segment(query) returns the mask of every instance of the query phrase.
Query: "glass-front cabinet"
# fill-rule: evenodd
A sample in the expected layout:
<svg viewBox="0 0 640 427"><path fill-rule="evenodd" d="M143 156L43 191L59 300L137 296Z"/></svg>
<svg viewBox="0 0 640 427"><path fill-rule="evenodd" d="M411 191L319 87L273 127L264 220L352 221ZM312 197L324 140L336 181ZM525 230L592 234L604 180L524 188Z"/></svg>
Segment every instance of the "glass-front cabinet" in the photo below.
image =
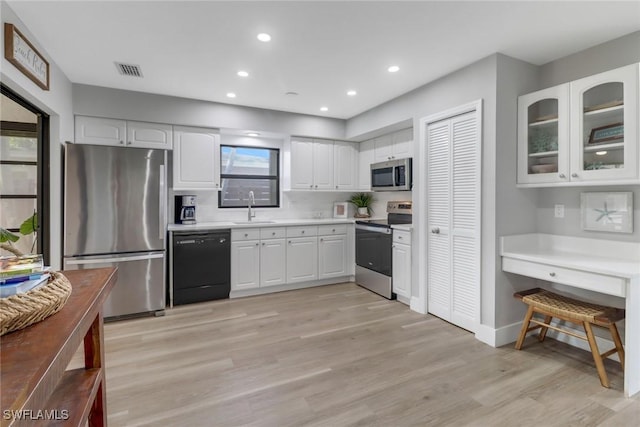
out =
<svg viewBox="0 0 640 427"><path fill-rule="evenodd" d="M571 180L576 181L594 181L638 178L638 70L638 65L632 65L571 82L570 92L572 109L571 114L571 148L572 152L571 163Z"/></svg>
<svg viewBox="0 0 640 427"><path fill-rule="evenodd" d="M568 124L569 120L568 100L569 88L568 84L564 84L519 97L518 104L519 119L518 128L519 151L518 178L518 184L531 184L554 183L566 180L569 174L569 131Z"/></svg>
<svg viewBox="0 0 640 427"><path fill-rule="evenodd" d="M640 183L639 167L638 114L639 86L638 63L522 96L518 100L518 185L523 186L593 185L609 183Z"/></svg>

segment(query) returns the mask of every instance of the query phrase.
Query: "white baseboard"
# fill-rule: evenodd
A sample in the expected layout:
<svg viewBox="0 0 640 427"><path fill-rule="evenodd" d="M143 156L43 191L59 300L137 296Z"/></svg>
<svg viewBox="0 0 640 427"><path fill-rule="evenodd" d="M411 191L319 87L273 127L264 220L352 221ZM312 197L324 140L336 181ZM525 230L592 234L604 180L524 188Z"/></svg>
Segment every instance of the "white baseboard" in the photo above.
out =
<svg viewBox="0 0 640 427"><path fill-rule="evenodd" d="M516 342L522 326L522 322L518 322L496 329L484 325L480 325L475 335L476 339L493 347L499 347ZM557 340L587 351L591 352L588 342L566 334L549 329L547 333L547 337ZM596 341L601 354L615 346L612 340L604 337L596 336ZM555 321L552 324L579 334L584 334L584 330L567 326L564 322L560 324ZM609 357L614 360L619 360L616 353ZM528 336L537 334L537 331L528 334Z"/></svg>
<svg viewBox="0 0 640 427"><path fill-rule="evenodd" d="M350 276L345 276L336 278L326 279L307 282L286 284L261 288L257 288L242 290L231 290L229 298L235 298L259 295L292 290L301 289L312 287L350 282Z"/></svg>
<svg viewBox="0 0 640 427"><path fill-rule="evenodd" d="M425 301L416 297L411 296L409 305L411 310L417 312L421 314L425 314L427 313Z"/></svg>
<svg viewBox="0 0 640 427"><path fill-rule="evenodd" d="M397 301L410 306L410 298L403 296L399 295L398 294L396 298L397 300Z"/></svg>

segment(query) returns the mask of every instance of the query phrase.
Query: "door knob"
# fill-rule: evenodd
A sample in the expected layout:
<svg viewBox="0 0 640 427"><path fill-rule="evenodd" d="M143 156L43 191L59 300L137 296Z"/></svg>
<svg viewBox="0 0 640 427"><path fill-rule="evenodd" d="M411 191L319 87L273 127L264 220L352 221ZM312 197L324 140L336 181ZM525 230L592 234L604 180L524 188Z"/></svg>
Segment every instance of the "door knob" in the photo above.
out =
<svg viewBox="0 0 640 427"><path fill-rule="evenodd" d="M439 227L433 227L431 230L432 233L435 234L439 234L440 232L440 231Z"/></svg>

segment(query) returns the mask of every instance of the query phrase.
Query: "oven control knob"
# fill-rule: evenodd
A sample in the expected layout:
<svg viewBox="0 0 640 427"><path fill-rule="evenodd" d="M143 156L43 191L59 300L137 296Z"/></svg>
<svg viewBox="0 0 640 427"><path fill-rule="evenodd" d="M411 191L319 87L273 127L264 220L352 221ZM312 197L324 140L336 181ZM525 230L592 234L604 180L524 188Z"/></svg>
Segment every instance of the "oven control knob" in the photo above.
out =
<svg viewBox="0 0 640 427"><path fill-rule="evenodd" d="M440 231L439 227L433 227L431 230L432 233L435 234L439 234L440 232Z"/></svg>

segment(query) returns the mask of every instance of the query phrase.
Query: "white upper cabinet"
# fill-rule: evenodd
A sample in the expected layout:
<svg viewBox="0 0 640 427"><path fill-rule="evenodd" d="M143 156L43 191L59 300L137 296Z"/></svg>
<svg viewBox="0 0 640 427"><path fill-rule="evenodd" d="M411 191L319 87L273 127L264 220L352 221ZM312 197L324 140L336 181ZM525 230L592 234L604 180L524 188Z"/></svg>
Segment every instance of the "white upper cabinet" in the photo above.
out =
<svg viewBox="0 0 640 427"><path fill-rule="evenodd" d="M375 162L380 162L390 160L413 157L413 128L408 128L396 132L384 135L374 139L374 156Z"/></svg>
<svg viewBox="0 0 640 427"><path fill-rule="evenodd" d="M568 102L569 84L564 84L519 97L518 106L518 184L531 184L554 183L568 181L569 177L569 107Z"/></svg>
<svg viewBox="0 0 640 427"><path fill-rule="evenodd" d="M219 155L220 145L218 133L212 129L203 128L181 127L175 126L174 131L173 172L173 190L220 190Z"/></svg>
<svg viewBox="0 0 640 427"><path fill-rule="evenodd" d="M640 182L638 139L638 65L634 64L519 97L518 102L518 185L528 187L619 184Z"/></svg>
<svg viewBox="0 0 640 427"><path fill-rule="evenodd" d="M375 151L374 144L374 140L366 140L368 141L361 142L359 146L358 169L358 189L365 191L371 191L371 172L370 165L375 162L374 151Z"/></svg>
<svg viewBox="0 0 640 427"><path fill-rule="evenodd" d="M571 180L577 182L593 182L625 180L638 180L638 123L639 119L638 102L638 65L635 64L575 81L570 85L571 113Z"/></svg>
<svg viewBox="0 0 640 427"><path fill-rule="evenodd" d="M75 116L75 143L118 146L127 146L139 148L173 149L172 132L172 126L167 124L139 122L94 117L80 116Z"/></svg>
<svg viewBox="0 0 640 427"><path fill-rule="evenodd" d="M358 181L358 164L359 158L358 143L339 141L335 141L333 151L334 159L333 163L334 169L334 185L336 190L353 190L358 188L357 179Z"/></svg>
<svg viewBox="0 0 640 427"><path fill-rule="evenodd" d="M102 145L126 145L126 121L121 120L81 116L75 116L75 142L78 143Z"/></svg>
<svg viewBox="0 0 640 427"><path fill-rule="evenodd" d="M136 122L127 121L127 144L133 147L148 148L173 149L173 128L171 125L163 124Z"/></svg>
<svg viewBox="0 0 640 427"><path fill-rule="evenodd" d="M333 141L314 140L313 145L313 172L314 190L329 190L333 189L334 149Z"/></svg>
<svg viewBox="0 0 640 427"><path fill-rule="evenodd" d="M413 128L407 128L394 133L393 136L393 140L392 155L394 159L408 158L413 156Z"/></svg>
<svg viewBox="0 0 640 427"><path fill-rule="evenodd" d="M333 190L333 141L314 140L301 138L297 138L291 141L291 189L317 190Z"/></svg>
<svg viewBox="0 0 640 427"><path fill-rule="evenodd" d="M291 141L291 189L313 189L313 141L311 140L299 138Z"/></svg>

